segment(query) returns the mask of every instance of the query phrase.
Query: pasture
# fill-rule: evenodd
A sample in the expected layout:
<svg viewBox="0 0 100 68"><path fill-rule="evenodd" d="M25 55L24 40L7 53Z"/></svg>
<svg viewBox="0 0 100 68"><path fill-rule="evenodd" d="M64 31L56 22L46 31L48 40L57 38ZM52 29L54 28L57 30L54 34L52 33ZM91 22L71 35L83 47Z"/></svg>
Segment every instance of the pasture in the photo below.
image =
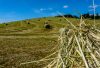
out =
<svg viewBox="0 0 100 68"><path fill-rule="evenodd" d="M71 28L67 22L66 20L61 17L48 17L46 18L31 19L25 20L12 22L6 23L8 24L4 23L0 24L0 68L42 68L50 62L51 61L47 61L38 63L33 63L22 65L20 65L21 63L33 61L39 60L47 56L55 51L56 51L58 44L59 29L64 27L69 28ZM79 24L80 20L78 19L72 18L68 18L68 20L70 20L75 26L79 27ZM85 19L85 21L88 26L88 27L92 27L93 21L94 20ZM47 21L52 27L52 29L45 29L44 26L44 22ZM99 30L100 28L100 20L96 20L96 25ZM54 57L53 55L52 57Z"/></svg>

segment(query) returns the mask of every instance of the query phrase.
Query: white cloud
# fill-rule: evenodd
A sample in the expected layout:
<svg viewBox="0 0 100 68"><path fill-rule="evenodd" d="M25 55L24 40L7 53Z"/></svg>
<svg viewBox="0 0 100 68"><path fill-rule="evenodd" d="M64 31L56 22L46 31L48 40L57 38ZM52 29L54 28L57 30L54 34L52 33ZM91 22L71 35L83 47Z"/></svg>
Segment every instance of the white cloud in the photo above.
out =
<svg viewBox="0 0 100 68"><path fill-rule="evenodd" d="M89 8L95 8L100 7L100 5L96 5L92 6L90 4Z"/></svg>
<svg viewBox="0 0 100 68"><path fill-rule="evenodd" d="M88 11L94 11L94 7L95 9L99 7L100 7L100 5L93 5L95 6L91 5L89 6L90 10Z"/></svg>
<svg viewBox="0 0 100 68"><path fill-rule="evenodd" d="M52 11L54 9L52 8L41 8L39 9L34 9L33 11L36 13L43 13L45 11Z"/></svg>
<svg viewBox="0 0 100 68"><path fill-rule="evenodd" d="M64 5L63 8L68 8L68 6L66 5Z"/></svg>
<svg viewBox="0 0 100 68"><path fill-rule="evenodd" d="M49 11L53 10L53 8L40 8L40 11Z"/></svg>
<svg viewBox="0 0 100 68"><path fill-rule="evenodd" d="M45 11L47 9L43 8L40 8L40 11Z"/></svg>

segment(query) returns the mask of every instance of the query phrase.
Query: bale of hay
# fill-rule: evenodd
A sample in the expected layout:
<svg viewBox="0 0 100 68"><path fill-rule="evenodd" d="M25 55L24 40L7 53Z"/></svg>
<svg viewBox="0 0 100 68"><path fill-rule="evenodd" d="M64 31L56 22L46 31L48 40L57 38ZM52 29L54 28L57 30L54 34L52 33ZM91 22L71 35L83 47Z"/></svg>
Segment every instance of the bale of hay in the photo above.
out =
<svg viewBox="0 0 100 68"><path fill-rule="evenodd" d="M7 26L9 24L6 23L5 25Z"/></svg>
<svg viewBox="0 0 100 68"><path fill-rule="evenodd" d="M41 21L39 18L38 21Z"/></svg>
<svg viewBox="0 0 100 68"><path fill-rule="evenodd" d="M26 23L29 24L30 24L30 22Z"/></svg>
<svg viewBox="0 0 100 68"><path fill-rule="evenodd" d="M45 22L44 27L44 28L48 29L52 29L52 26L47 22Z"/></svg>

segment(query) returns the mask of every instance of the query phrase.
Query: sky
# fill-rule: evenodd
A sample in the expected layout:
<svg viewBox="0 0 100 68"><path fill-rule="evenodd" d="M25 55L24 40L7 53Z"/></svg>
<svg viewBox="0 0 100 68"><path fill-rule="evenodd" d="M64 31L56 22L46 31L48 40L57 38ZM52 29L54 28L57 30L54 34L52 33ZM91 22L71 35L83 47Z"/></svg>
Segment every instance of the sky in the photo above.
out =
<svg viewBox="0 0 100 68"><path fill-rule="evenodd" d="M0 21L1 23L4 22L14 21L27 19L34 18L45 17L58 15L57 11L58 12L59 12L63 14L69 14L78 15L83 13L87 13L88 12L92 14L93 12L92 0L0 0ZM95 0L95 4L94 6L96 9L96 13L99 13L100 15L100 0Z"/></svg>

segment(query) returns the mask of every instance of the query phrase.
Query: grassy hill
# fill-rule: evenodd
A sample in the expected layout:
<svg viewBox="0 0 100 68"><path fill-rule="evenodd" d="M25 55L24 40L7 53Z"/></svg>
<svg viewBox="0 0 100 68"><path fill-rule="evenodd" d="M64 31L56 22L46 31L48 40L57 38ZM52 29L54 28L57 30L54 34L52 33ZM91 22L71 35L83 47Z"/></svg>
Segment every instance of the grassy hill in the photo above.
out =
<svg viewBox="0 0 100 68"><path fill-rule="evenodd" d="M27 62L28 62L41 59L45 57L55 51L58 44L58 43L59 29L63 27L70 28L71 28L66 20L61 17L48 17L46 18L41 18L31 19L19 21L12 22L0 24L0 68L41 68L46 65L47 65L49 61L46 62L34 63L24 65L20 65L20 63ZM66 18L70 21L75 25L78 27L79 26L79 22L80 20L79 19L71 18ZM52 27L52 29L45 29L44 26L45 21L49 21L48 22ZM88 20L86 19L85 21L88 26L91 27L92 27L93 23L93 20ZM96 25L100 30L100 20L96 20Z"/></svg>
<svg viewBox="0 0 100 68"><path fill-rule="evenodd" d="M26 35L35 35L33 34L37 35L40 34L44 34L48 33L46 34L58 33L58 30L63 27L68 27L69 25L67 21L61 17L50 17L46 18L41 18L31 19L19 21L12 22L0 24L0 35L23 35L21 34ZM44 25L45 21L49 21L47 22L54 28L50 30L46 30L44 27ZM72 22L74 25L78 26L79 22L79 19L69 18L67 19ZM86 20L86 22L85 20L86 24L90 25L91 26L93 22L93 20ZM99 24L100 20L96 20L96 25L99 26L100 24L100 22Z"/></svg>
<svg viewBox="0 0 100 68"><path fill-rule="evenodd" d="M38 33L45 32L44 29L44 22L49 20L50 25L54 26L53 27L53 31L58 29L59 28L66 25L65 24L64 22L63 24L61 20L61 22L55 18L38 18L40 19L35 19L25 20L13 22L10 22L6 24L1 24L0 27L0 32L3 33L7 33L5 34L10 33L14 33L15 35L17 31L17 35L19 32L19 35L21 31L22 33L20 34L31 34ZM50 22L50 20L51 20L51 21Z"/></svg>

